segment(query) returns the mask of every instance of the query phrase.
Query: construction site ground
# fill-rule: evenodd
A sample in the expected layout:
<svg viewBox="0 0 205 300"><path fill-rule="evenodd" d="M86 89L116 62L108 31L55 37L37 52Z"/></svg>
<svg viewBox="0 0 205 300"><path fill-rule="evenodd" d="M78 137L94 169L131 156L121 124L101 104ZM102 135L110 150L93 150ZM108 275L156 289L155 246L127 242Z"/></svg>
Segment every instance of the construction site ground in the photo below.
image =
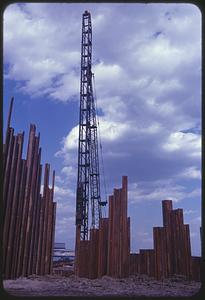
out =
<svg viewBox="0 0 205 300"><path fill-rule="evenodd" d="M197 294L201 286L200 282L186 280L181 276L177 276L170 279L158 280L158 281L145 275L133 275L126 278L116 279L108 276L104 276L100 279L94 279L80 278L68 272L67 276L57 275L38 276L34 275L24 278L19 278L15 280L6 280L3 282L5 291L11 295L22 296L126 296L147 296L145 297L158 296L191 296Z"/></svg>

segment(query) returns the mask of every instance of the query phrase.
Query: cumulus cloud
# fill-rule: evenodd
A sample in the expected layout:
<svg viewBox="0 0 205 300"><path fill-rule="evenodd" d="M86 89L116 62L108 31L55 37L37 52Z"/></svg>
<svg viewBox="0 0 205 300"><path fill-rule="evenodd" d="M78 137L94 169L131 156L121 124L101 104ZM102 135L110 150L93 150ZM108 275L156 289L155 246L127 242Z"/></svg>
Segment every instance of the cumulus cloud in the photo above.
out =
<svg viewBox="0 0 205 300"><path fill-rule="evenodd" d="M132 204L147 201L161 201L165 199L170 199L174 201L175 202L177 202L191 198L200 199L201 193L201 189L199 188L192 189L191 191L187 189L184 185L177 184L176 181L168 180L166 181L157 181L149 183L143 182L137 183L133 183L129 185L129 195L130 203Z"/></svg>
<svg viewBox="0 0 205 300"><path fill-rule="evenodd" d="M167 141L163 146L164 149L171 152L182 151L183 151L184 154L188 149L188 155L192 156L196 156L200 157L201 155L201 136L196 134L191 133L175 132L173 133L171 133L167 140Z"/></svg>
<svg viewBox="0 0 205 300"><path fill-rule="evenodd" d="M201 179L201 170L194 166L189 167L187 168L178 175L180 177L182 177L190 179Z"/></svg>
<svg viewBox="0 0 205 300"><path fill-rule="evenodd" d="M190 4L88 4L55 4L27 3L21 5L15 4L9 5L4 14L4 75L6 80L11 80L17 84L17 90L33 97L44 97L59 104L79 100L81 23L82 12L86 9L91 10L93 27L93 71L95 75L94 86L99 116L100 132L104 159L106 179L109 193L118 185L122 175L128 175L130 200L133 205L142 201L153 201L171 198L176 202L200 198L200 188L196 182L200 179L201 139L200 125L201 118L201 15L197 7ZM62 216L68 222L62 208L66 201L75 208L75 200L78 136L79 129L77 120L67 130L55 155L62 163L62 167L56 178L57 187L55 192L60 207L58 217ZM69 213L70 207L64 210ZM59 223L58 228L63 224Z"/></svg>

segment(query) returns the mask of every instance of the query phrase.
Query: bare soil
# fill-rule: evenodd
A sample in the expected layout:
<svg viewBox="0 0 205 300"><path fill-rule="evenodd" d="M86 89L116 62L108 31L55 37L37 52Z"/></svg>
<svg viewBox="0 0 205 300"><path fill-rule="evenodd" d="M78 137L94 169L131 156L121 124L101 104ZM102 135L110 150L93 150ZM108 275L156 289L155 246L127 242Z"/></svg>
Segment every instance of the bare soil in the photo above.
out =
<svg viewBox="0 0 205 300"><path fill-rule="evenodd" d="M65 277L58 275L37 276L33 275L26 278L19 278L15 280L6 280L3 282L6 292L13 295L22 296L105 296L144 296L148 297L165 296L172 296L176 297L183 296L191 296L196 294L200 288L200 282L190 281L186 280L182 277L175 277L168 279L158 281L145 275L133 275L128 278L116 279L108 276L104 276L100 279L95 279L79 278L72 274L71 276Z"/></svg>

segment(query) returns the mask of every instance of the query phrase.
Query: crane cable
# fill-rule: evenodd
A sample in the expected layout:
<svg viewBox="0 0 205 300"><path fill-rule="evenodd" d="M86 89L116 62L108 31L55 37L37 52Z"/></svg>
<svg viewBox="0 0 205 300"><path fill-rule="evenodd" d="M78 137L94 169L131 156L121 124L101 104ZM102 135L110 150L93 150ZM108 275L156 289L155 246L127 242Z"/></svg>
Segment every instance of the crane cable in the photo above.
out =
<svg viewBox="0 0 205 300"><path fill-rule="evenodd" d="M97 99L96 91L95 80L94 73L92 73L93 80L94 94L94 98L96 106L96 112L98 128L99 138L100 150L100 154L102 166L102 170L103 182L105 193L105 201L107 204L107 189L105 177L105 172L103 156L102 144L101 141L100 126L98 114Z"/></svg>

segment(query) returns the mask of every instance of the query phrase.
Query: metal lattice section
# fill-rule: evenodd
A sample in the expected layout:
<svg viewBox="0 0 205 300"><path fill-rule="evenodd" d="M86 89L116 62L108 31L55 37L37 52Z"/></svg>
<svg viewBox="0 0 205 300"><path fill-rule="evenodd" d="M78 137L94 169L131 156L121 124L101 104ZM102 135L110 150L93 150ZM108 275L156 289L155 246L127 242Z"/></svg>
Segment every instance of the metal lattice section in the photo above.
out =
<svg viewBox="0 0 205 300"><path fill-rule="evenodd" d="M92 73L91 69L92 57L92 33L91 16L89 12L85 11L82 20L82 32L81 55L81 74L80 97L80 108L79 131L78 162L77 196L76 201L76 224L80 230L80 237L83 241L88 239L88 227L89 205L89 201L91 206L91 214L92 218L91 223L91 228L97 228L99 224L99 219L101 216L100 182L99 168L98 149L97 134L96 113L92 85Z"/></svg>

